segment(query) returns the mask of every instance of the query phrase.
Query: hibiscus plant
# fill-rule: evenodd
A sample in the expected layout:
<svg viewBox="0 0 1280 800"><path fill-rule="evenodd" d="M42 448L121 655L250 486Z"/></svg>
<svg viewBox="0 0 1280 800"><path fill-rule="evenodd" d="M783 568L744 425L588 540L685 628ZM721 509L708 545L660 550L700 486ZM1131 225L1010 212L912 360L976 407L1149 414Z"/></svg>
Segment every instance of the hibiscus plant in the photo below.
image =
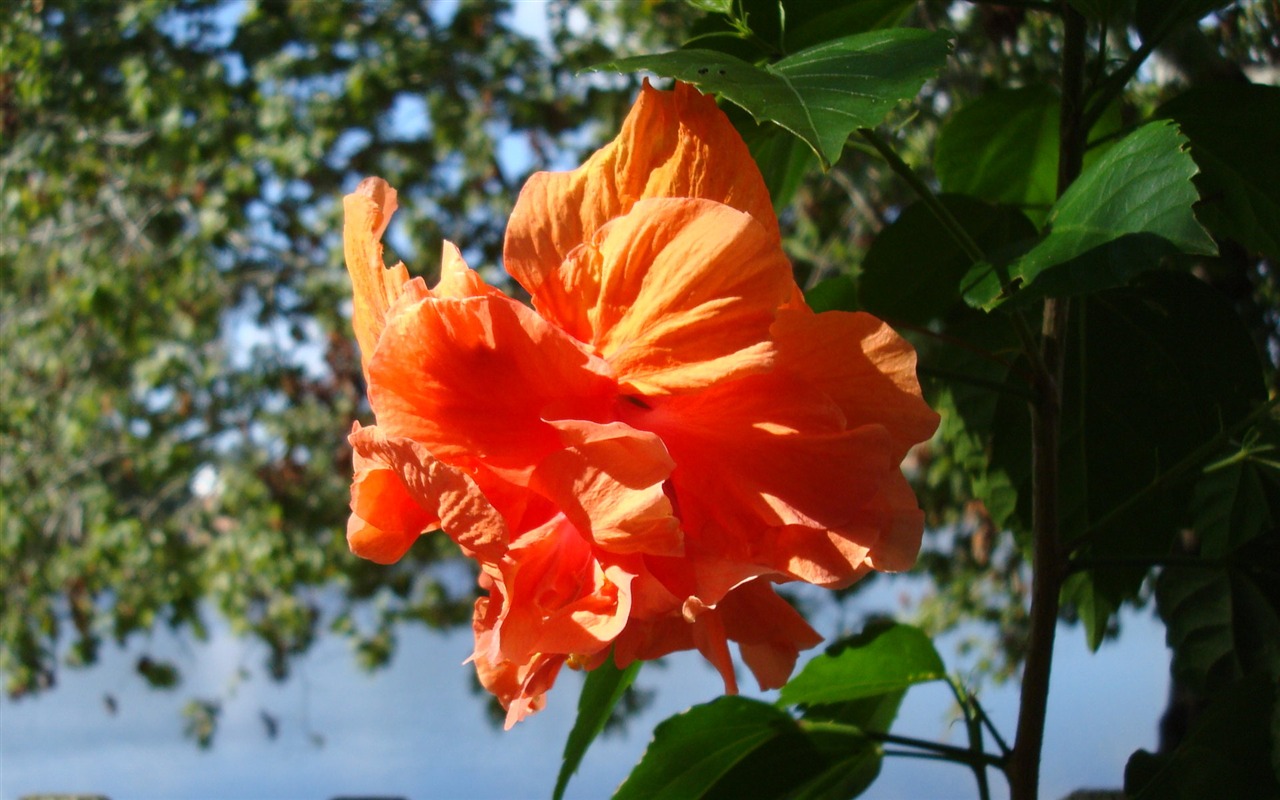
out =
<svg viewBox="0 0 1280 800"><path fill-rule="evenodd" d="M985 92L943 115L931 167L911 167L899 153L917 93L956 57L951 31L899 25L912 3L875 0L845 5L699 0L709 17L684 49L609 61L597 70L670 78L670 89L646 81L614 140L571 171L535 173L522 188L506 228L502 263L533 307L494 289L447 241L435 286L384 260L380 241L398 204L395 188L373 176L346 198L345 250L354 289L354 324L375 425L356 425L349 544L358 556L394 563L427 531L442 530L480 569L472 662L511 726L543 707L564 667L588 671L556 798L643 661L695 648L722 674L726 696L666 720L615 798L731 796L845 798L869 787L889 749L955 761L973 772L979 797L991 797L991 771L1004 773L1014 800L1036 798L1056 624L1064 605L1078 615L1095 649L1117 611L1152 579L1179 670L1208 704L1176 751L1134 754L1124 778L1131 795L1163 798L1183 785L1233 787L1230 796L1275 796L1280 661L1273 503L1280 497L1272 409L1261 355L1211 274L1226 247L1276 257L1275 187L1252 174L1249 157L1275 145L1280 93L1245 82L1206 86L1139 104L1124 93L1155 49L1217 7L1217 2L1027 2L1057 43L1055 71ZM990 529L1010 532L1031 584L1017 729L1002 735L918 627L881 623L832 644L792 678L799 654L823 639L776 590L796 581L839 591L872 573L912 568L927 520L906 473L926 492L940 478L936 457ZM802 275L788 259L776 214L808 172L828 170L855 147L875 158L915 194L872 238L860 267ZM947 680L963 713L968 748L894 735L891 723L908 688ZM780 689L776 703L739 698L731 642L762 689ZM1238 720L1253 745L1212 749L1224 716ZM1135 38L1117 51L1114 39L1132 26ZM1211 748L1215 760L1193 764L1197 749Z"/></svg>

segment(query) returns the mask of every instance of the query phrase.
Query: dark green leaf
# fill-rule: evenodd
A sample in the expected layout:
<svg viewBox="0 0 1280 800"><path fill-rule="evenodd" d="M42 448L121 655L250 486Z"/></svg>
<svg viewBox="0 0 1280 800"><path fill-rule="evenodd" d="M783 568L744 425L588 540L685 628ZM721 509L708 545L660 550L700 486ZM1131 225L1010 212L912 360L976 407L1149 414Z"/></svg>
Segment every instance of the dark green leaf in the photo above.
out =
<svg viewBox="0 0 1280 800"><path fill-rule="evenodd" d="M1092 645L1107 631L1112 610L1134 597L1149 569L1143 559L1159 560L1174 552L1179 531L1188 524L1191 487L1202 464L1182 463L1231 425L1246 417L1265 396L1261 365L1248 334L1228 300L1204 282L1181 272L1156 272L1140 278L1133 287L1102 292L1073 307L1066 370L1060 469L1063 536L1078 558L1104 562L1072 579L1067 597L1087 624ZM1022 500L1028 495L1030 453L1025 409L1000 406L993 425L992 465L1011 476ZM1024 522L1030 515L1025 500L1018 511Z"/></svg>
<svg viewBox="0 0 1280 800"><path fill-rule="evenodd" d="M1156 597L1159 611L1167 626L1166 637L1173 654L1173 673L1200 692L1230 684L1243 675L1233 629L1233 611L1231 579L1226 570L1203 568L1171 568L1163 571L1156 585Z"/></svg>
<svg viewBox="0 0 1280 800"><path fill-rule="evenodd" d="M1060 601L1063 609L1072 614L1083 624L1087 643L1091 651L1096 652L1109 633L1113 633L1112 621L1119 607L1119 602L1113 593L1102 591L1098 581L1088 573L1078 572L1072 574L1063 582Z"/></svg>
<svg viewBox="0 0 1280 800"><path fill-rule="evenodd" d="M929 206L920 201L905 209L897 219L878 234L864 258L858 284L859 299L863 308L892 322L924 324L945 313L960 300L960 282L973 263L950 235ZM1017 242L1033 240L1037 232L1030 221L1016 208L994 206L962 195L942 195L938 199L970 236L988 253L996 253Z"/></svg>
<svg viewBox="0 0 1280 800"><path fill-rule="evenodd" d="M792 742L802 737L796 721L784 712L766 703L736 696L726 696L706 704L694 707L663 722L655 729L654 736L640 761L614 795L615 800L647 800L660 797L681 798L705 797L737 766L752 758L764 744L783 737Z"/></svg>
<svg viewBox="0 0 1280 800"><path fill-rule="evenodd" d="M1071 5L1082 14L1091 19L1106 21L1112 20L1129 5L1131 5L1131 0L1067 0Z"/></svg>
<svg viewBox="0 0 1280 800"><path fill-rule="evenodd" d="M171 662L163 661L156 661L147 656L143 656L138 659L135 666L136 670L147 682L151 687L161 689L170 689L176 687L180 681L180 675L178 669Z"/></svg>
<svg viewBox="0 0 1280 800"><path fill-rule="evenodd" d="M939 131L935 157L935 169L943 191L974 196L990 202L1024 206L1040 206L1042 215L1056 199L1060 100L1056 91L1044 84L1016 89L987 92L952 115Z"/></svg>
<svg viewBox="0 0 1280 800"><path fill-rule="evenodd" d="M1201 170L1195 180L1203 200L1197 207L1197 215L1215 233L1275 258L1280 258L1280 159L1263 157L1257 154L1280 152L1280 87L1250 84L1221 83L1191 89L1163 106L1157 114L1175 120L1191 142L1191 154Z"/></svg>
<svg viewBox="0 0 1280 800"><path fill-rule="evenodd" d="M811 660L802 671L783 687L778 701L780 705L831 704L898 691L914 684L945 678L945 668L930 639L920 630L911 626L893 623L875 623L859 634L836 643L823 654Z"/></svg>
<svg viewBox="0 0 1280 800"><path fill-rule="evenodd" d="M888 732L897 714L906 691L903 689L867 697L863 697L841 703L825 704L806 704L801 707L805 719L835 722L855 727L864 731L881 732Z"/></svg>
<svg viewBox="0 0 1280 800"><path fill-rule="evenodd" d="M819 283L806 293L806 301L814 311L819 312L834 310L854 311L859 309L857 287L853 280L847 275L837 275Z"/></svg>
<svg viewBox="0 0 1280 800"><path fill-rule="evenodd" d="M966 194L991 202L1021 207L1036 224L1043 222L1057 196L1057 182L1061 98L1056 90L1044 83L1015 89L1001 89L984 93L952 115L939 131L935 159L935 169L944 192ZM1103 138L1120 127L1119 107L1114 104L1089 133L1091 139ZM1110 149L1104 145L1088 149L1084 164L1087 169Z"/></svg>
<svg viewBox="0 0 1280 800"><path fill-rule="evenodd" d="M883 760L881 749L868 739L844 749L854 751L837 760L823 771L786 795L787 800L847 800L861 795L878 776Z"/></svg>
<svg viewBox="0 0 1280 800"><path fill-rule="evenodd" d="M1270 757L1276 691L1273 679L1263 675L1254 675L1235 685L1208 706L1174 753L1159 755L1138 751L1131 757L1125 771L1125 794L1135 800L1203 800L1207 798L1231 798L1241 800L1273 800L1280 795L1280 790Z"/></svg>
<svg viewBox="0 0 1280 800"><path fill-rule="evenodd" d="M818 162L813 152L803 141L776 125L760 125L745 111L734 105L726 105L723 109L743 138L764 179L776 212L780 214L789 206L796 192L807 175L817 167Z"/></svg>
<svg viewBox="0 0 1280 800"><path fill-rule="evenodd" d="M1200 538L1201 552L1205 557L1216 558L1225 556L1258 535L1272 524L1272 515L1260 470L1265 468L1248 458L1243 458L1205 473L1196 485L1192 499L1193 525Z"/></svg>
<svg viewBox="0 0 1280 800"><path fill-rule="evenodd" d="M949 51L949 37L942 33L903 28L859 34L829 41L761 67L717 51L693 49L617 60L596 68L626 73L645 70L693 84L705 91L715 93L747 110L758 122L773 121L807 142L826 168L839 157L846 140L856 128L877 126L893 106L916 95L924 81L939 70Z"/></svg>
<svg viewBox="0 0 1280 800"><path fill-rule="evenodd" d="M785 39L788 50L795 51L843 36L891 27L899 23L914 4L913 0L858 0L858 2L832 3L827 0L805 0L786 5L787 25Z"/></svg>
<svg viewBox="0 0 1280 800"><path fill-rule="evenodd" d="M1217 250L1212 240L1196 220L1191 208L1199 197L1191 181L1197 166L1184 149L1186 140L1168 123L1152 123L1133 132L1083 173L1054 206L1049 218L1047 235L1034 248L1008 266L1003 276L1023 286L1022 296L1084 294L1124 284L1135 275L1158 267L1162 258L1177 253L1213 254ZM992 265L977 265L965 279L965 299L975 306L990 310L1004 300L1002 274Z"/></svg>
<svg viewBox="0 0 1280 800"><path fill-rule="evenodd" d="M648 800L652 797L761 797L787 797L808 783L824 775L830 783L842 782L830 772L834 764L845 762L845 772L867 774L867 762L879 763L879 749L857 730L805 730L787 713L761 701L728 696L688 710L659 724L648 749L614 796L614 800ZM832 796L825 794L809 794L814 797Z"/></svg>
<svg viewBox="0 0 1280 800"><path fill-rule="evenodd" d="M1158 41L1163 39L1179 25L1196 22L1214 10L1230 4L1228 0L1137 0L1135 11L1135 22L1144 42Z"/></svg>
<svg viewBox="0 0 1280 800"><path fill-rule="evenodd" d="M579 700L577 717L567 739L560 769L553 794L554 800L560 800L572 776L580 764L587 749L603 729L618 702L626 690L633 682L642 662L637 660L624 669L617 669L611 656L601 665L587 673Z"/></svg>
<svg viewBox="0 0 1280 800"><path fill-rule="evenodd" d="M859 0L855 2L833 3L828 0L787 0L785 4L776 0L737 0L753 36L745 40L726 16L711 16L699 21L692 30L693 42L699 47L708 47L752 61L792 53L833 39L897 25L913 5L913 0ZM717 3L721 0L704 0L708 3Z"/></svg>

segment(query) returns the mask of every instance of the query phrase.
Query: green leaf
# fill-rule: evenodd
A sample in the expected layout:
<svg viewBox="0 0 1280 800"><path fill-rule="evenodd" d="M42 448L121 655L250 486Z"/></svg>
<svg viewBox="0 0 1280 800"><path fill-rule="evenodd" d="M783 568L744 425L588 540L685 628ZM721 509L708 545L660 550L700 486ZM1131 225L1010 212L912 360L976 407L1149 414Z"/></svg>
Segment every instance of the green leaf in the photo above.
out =
<svg viewBox="0 0 1280 800"><path fill-rule="evenodd" d="M689 5L701 10L713 13L726 14L732 13L733 4L733 0L685 0Z"/></svg>
<svg viewBox="0 0 1280 800"><path fill-rule="evenodd" d="M813 152L803 141L776 125L758 125L746 111L729 104L724 110L746 144L763 177L776 213L782 214L790 204L805 177L817 167L818 162Z"/></svg>
<svg viewBox="0 0 1280 800"><path fill-rule="evenodd" d="M1060 100L1056 91L1046 85L1039 85L987 92L952 115L939 131L935 156L935 170L943 192L971 195L993 203L1040 207L1043 214L1056 199Z"/></svg>
<svg viewBox="0 0 1280 800"><path fill-rule="evenodd" d="M845 3L832 3L827 0L803 0L799 2L788 3L786 7L787 25L785 40L788 50L800 50L838 37L880 29L889 28L899 24L914 4L914 0L862 0Z"/></svg>
<svg viewBox="0 0 1280 800"><path fill-rule="evenodd" d="M732 15L732 7L721 16L710 16L698 21L691 30L691 42L752 61L798 51L831 40L876 29L892 27L899 23L914 4L914 0L860 0L844 3L832 3L827 0L787 0L785 4L776 0L737 0L753 37L745 40L727 17ZM714 5L721 0L701 0Z"/></svg>
<svg viewBox="0 0 1280 800"><path fill-rule="evenodd" d="M562 797L570 779L580 764L589 746L603 729L617 703L634 680L643 662L637 660L624 669L617 669L612 657L587 674L579 700L577 717L567 739L560 769L553 793L553 799L558 800Z"/></svg>
<svg viewBox="0 0 1280 800"><path fill-rule="evenodd" d="M1100 585L1088 572L1078 572L1070 575L1063 583L1060 594L1062 608L1074 614L1084 626L1087 644L1092 652L1096 652L1109 633L1114 634L1111 622L1119 607L1118 599L1112 593L1101 591Z"/></svg>
<svg viewBox="0 0 1280 800"><path fill-rule="evenodd" d="M1108 629L1113 610L1134 597L1150 569L1143 560L1160 560L1174 551L1179 531L1187 525L1192 487L1204 463L1184 462L1266 400L1262 368L1253 343L1230 302L1212 287L1186 273L1166 271L1141 276L1132 287L1104 291L1073 306L1065 370L1060 462L1062 539L1077 559L1109 562L1073 576L1064 599L1076 607L1086 625L1091 644L1096 645ZM991 468L1006 472L1019 493L1019 519L1029 520L1029 435L1026 410L1013 403L997 404L992 426ZM1204 452L1206 462L1217 452Z"/></svg>
<svg viewBox="0 0 1280 800"><path fill-rule="evenodd" d="M653 738L640 761L614 795L614 800L638 800L657 797L700 797L737 764L748 757L765 742L796 727L793 719L781 711L761 702L734 696L726 696L706 704L694 707L663 722L655 729Z"/></svg>
<svg viewBox="0 0 1280 800"><path fill-rule="evenodd" d="M1263 675L1252 675L1222 694L1204 710L1180 745L1171 754L1157 755L1140 750L1134 753L1125 769L1124 794L1134 800L1202 800L1206 798L1231 798L1239 800L1272 800L1280 795L1280 788L1270 758L1276 692L1273 679Z"/></svg>
<svg viewBox="0 0 1280 800"><path fill-rule="evenodd" d="M692 49L616 60L594 69L624 72L644 70L694 84L704 91L715 93L748 111L757 122L773 121L802 139L811 147L826 169L839 158L846 140L856 128L877 126L893 106L916 95L924 81L940 70L950 50L948 34L904 28L850 35L807 49L762 67L713 50Z"/></svg>
<svg viewBox="0 0 1280 800"><path fill-rule="evenodd" d="M1185 150L1186 139L1169 123L1150 123L1132 133L1084 172L1058 201L1049 215L1047 235L1031 250L1004 269L1005 277L1024 288L1019 294L1029 299L1033 296L1085 294L1124 284L1136 274L1158 267L1163 257L1178 253L1213 254L1217 249L1195 217L1191 206L1199 199L1191 180L1197 167ZM990 310L1005 300L1000 271L990 264L978 265L965 277L965 299L972 305Z"/></svg>
<svg viewBox="0 0 1280 800"><path fill-rule="evenodd" d="M807 304L816 312L835 310L853 311L859 309L858 296L858 289L852 278L846 275L837 275L820 282L811 289L805 293Z"/></svg>
<svg viewBox="0 0 1280 800"><path fill-rule="evenodd" d="M1230 684L1244 675L1234 636L1231 579L1225 570L1183 567L1164 570L1156 583L1157 608L1166 625L1166 639L1173 652L1173 673L1200 692Z"/></svg>
<svg viewBox="0 0 1280 800"><path fill-rule="evenodd" d="M654 797L785 797L832 768L833 763L856 756L846 768L857 772L864 759L879 761L879 749L857 730L829 730L805 731L789 714L764 702L728 695L660 722L643 756L613 796L615 800L647 800Z"/></svg>
<svg viewBox="0 0 1280 800"><path fill-rule="evenodd" d="M967 194L993 203L1014 205L1024 209L1030 218L1038 224L1043 222L1057 196L1060 114L1061 99L1057 90L1045 84L1034 84L1023 88L990 90L967 104L949 118L939 131L935 156L935 168L942 191L951 193ZM1102 138L1120 128L1119 106L1113 104L1089 133L1092 140ZM1088 168L1106 153L1109 147L1101 144L1086 151L1084 166Z"/></svg>
<svg viewBox="0 0 1280 800"><path fill-rule="evenodd" d="M896 623L876 623L868 626L862 633L835 643L822 655L811 660L800 673L781 688L778 705L831 704L894 692L919 683L945 678L945 668L930 639L916 627Z"/></svg>
<svg viewBox="0 0 1280 800"><path fill-rule="evenodd" d="M960 301L960 281L972 266L972 261L948 233L931 208L922 201L910 206L876 236L863 261L857 288L862 307L874 314L895 323L925 324L944 314ZM994 254L1017 242L1034 240L1036 229L1021 211L1007 206L999 207L962 195L941 195L937 199L984 251Z"/></svg>
<svg viewBox="0 0 1280 800"><path fill-rule="evenodd" d="M1280 152L1280 87L1250 84L1222 83L1191 89L1163 106L1157 114L1175 120L1191 143L1191 154L1201 170L1195 181L1204 200L1196 207L1198 216L1215 234L1236 240L1250 249L1280 260L1280 160L1258 155Z"/></svg>
<svg viewBox="0 0 1280 800"><path fill-rule="evenodd" d="M1272 526L1273 518L1260 470L1265 468L1248 458L1243 458L1206 473L1196 485L1192 498L1193 526L1200 538L1202 555L1212 558L1222 558Z"/></svg>
<svg viewBox="0 0 1280 800"><path fill-rule="evenodd" d="M901 689L868 697L864 697L839 703L823 704L806 704L800 707L805 719L835 722L855 727L865 731L888 732L897 714L907 689Z"/></svg>

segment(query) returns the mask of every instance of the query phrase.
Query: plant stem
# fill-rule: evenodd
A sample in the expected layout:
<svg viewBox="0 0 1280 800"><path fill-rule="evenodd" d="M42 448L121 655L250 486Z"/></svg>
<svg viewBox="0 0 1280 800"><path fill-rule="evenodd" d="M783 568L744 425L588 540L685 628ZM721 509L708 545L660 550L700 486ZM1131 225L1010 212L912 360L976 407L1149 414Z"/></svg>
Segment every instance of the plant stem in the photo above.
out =
<svg viewBox="0 0 1280 800"><path fill-rule="evenodd" d="M892 148L879 134L870 129L862 128L857 131L876 151L886 162L894 172L910 186L919 198L931 211L972 263L980 263L986 260L985 254L981 248L949 211L939 200L933 191Z"/></svg>
<svg viewBox="0 0 1280 800"><path fill-rule="evenodd" d="M884 139L871 129L861 128L857 131L886 162L894 172L910 186L972 263L977 264L987 261L986 255L980 246L969 234L933 191L892 148ZM1010 318L1017 334L1033 365L1039 370L1039 357L1033 334L1021 310L1015 309ZM994 264L1001 281L1002 289L1009 293L1014 290L1008 270Z"/></svg>
<svg viewBox="0 0 1280 800"><path fill-rule="evenodd" d="M869 738L886 743L910 747L936 754L956 762L972 765L1002 766L1004 762L1000 756L980 751L950 745L891 734L868 731L861 731Z"/></svg>
<svg viewBox="0 0 1280 800"><path fill-rule="evenodd" d="M1060 592L1065 572L1059 532L1059 443L1062 396L1062 378L1069 307L1067 299L1050 298L1045 301L1039 353L1042 370L1037 371L1040 382L1037 399L1032 405L1032 500L1033 574L1028 653L1024 669L1016 735L1008 772L1012 800L1036 800ZM1083 82L1085 70L1085 19L1065 0L1061 1L1061 11L1064 19L1063 74L1059 156L1058 197L1062 195L1080 173L1085 145L1083 122Z"/></svg>
<svg viewBox="0 0 1280 800"><path fill-rule="evenodd" d="M947 682L961 708L970 744L970 751L976 754L984 753L982 722L976 708L976 698L962 686L957 678L949 675ZM990 800L990 790L986 763L971 763L971 767L974 773L980 800Z"/></svg>
<svg viewBox="0 0 1280 800"><path fill-rule="evenodd" d="M982 763L990 766L1003 767L1005 758L997 755L932 741L863 729L856 726L838 722L809 720L801 719L797 723L806 731L826 731L863 736L878 742L898 745L924 751L945 759L964 764Z"/></svg>

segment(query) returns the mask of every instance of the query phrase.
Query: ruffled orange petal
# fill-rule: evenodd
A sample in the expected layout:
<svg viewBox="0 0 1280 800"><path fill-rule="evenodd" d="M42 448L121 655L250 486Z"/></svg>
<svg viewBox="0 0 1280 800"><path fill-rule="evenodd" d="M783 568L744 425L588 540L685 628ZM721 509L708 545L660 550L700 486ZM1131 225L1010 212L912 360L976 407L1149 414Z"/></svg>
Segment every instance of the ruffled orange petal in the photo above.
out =
<svg viewBox="0 0 1280 800"><path fill-rule="evenodd" d="M504 610L500 599L492 596L477 599L473 619L476 647L470 661L474 662L481 685L496 697L507 713L504 728L508 730L521 720L545 707L545 695L552 687L567 658L563 655L536 653L519 662L509 660L496 655L494 626Z"/></svg>
<svg viewBox="0 0 1280 800"><path fill-rule="evenodd" d="M461 298L429 297L395 307L370 366L369 398L380 425L388 435L413 439L444 462L468 469L479 463L520 483L550 453L561 448L560 433L544 420L569 419L603 420L614 401L616 386L606 365L571 338L519 303L499 295Z"/></svg>
<svg viewBox="0 0 1280 800"><path fill-rule="evenodd" d="M537 530L523 534L511 547L500 565L495 588L502 594L505 610L495 626L499 651L504 659L521 662L535 653L594 654L605 648L624 628L630 613L630 586L635 574L616 563L604 561L577 529L561 515Z"/></svg>
<svg viewBox="0 0 1280 800"><path fill-rule="evenodd" d="M811 311L779 310L772 332L778 349L778 368L798 377L830 396L845 414L847 427L854 428L868 424L884 425L895 443L893 458L900 462L911 446L928 439L938 427L939 417L923 400L916 372L917 357L914 348L886 324L867 313L829 312L815 315Z"/></svg>
<svg viewBox="0 0 1280 800"><path fill-rule="evenodd" d="M616 139L571 173L535 173L522 189L509 223L503 252L506 269L532 294L537 309L570 331L580 322L573 306L560 302L561 295L572 288L561 284L560 266L575 248L587 242L604 224L629 212L636 202L648 198L700 198L725 204L753 216L775 244L779 240L778 225L764 181L744 142L714 101L687 84L677 83L673 92L658 91L646 83Z"/></svg>
<svg viewBox="0 0 1280 800"><path fill-rule="evenodd" d="M643 394L660 394L703 387L720 380L769 368L773 357L768 331L793 282L789 262L761 224L745 213L712 201L683 199L655 199L638 201L628 214L603 226L588 244L577 249L561 267L569 276L546 294L581 317L565 330L593 347L612 367L625 391Z"/></svg>
<svg viewBox="0 0 1280 800"><path fill-rule="evenodd" d="M566 448L551 454L535 469L530 487L552 500L574 526L587 535L602 549L618 553L644 553L679 556L683 551L683 537L663 485L675 466L660 439L651 433L635 430L621 423L601 424L575 420L549 423L561 432Z"/></svg>
<svg viewBox="0 0 1280 800"><path fill-rule="evenodd" d="M492 560L499 558L505 550L509 534L505 518L488 500L471 477L438 461L421 445L409 439L388 436L377 426L361 427L357 424L349 438L354 450L357 466L352 503L353 513L381 533L363 528L353 541L349 528L349 543L356 554L385 564L398 559L413 541L410 537L432 526L442 529L469 554Z"/></svg>
<svg viewBox="0 0 1280 800"><path fill-rule="evenodd" d="M397 192L381 178L371 177L363 180L354 192L344 197L344 252L346 265L353 284L353 325L367 379L368 362L372 357L385 324L386 312L410 277L402 262L388 268L383 261L381 238L397 206Z"/></svg>
<svg viewBox="0 0 1280 800"><path fill-rule="evenodd" d="M356 445L353 454L355 473L351 489L351 513L347 527L347 538L350 549L358 556L384 565L398 561L424 531L435 529L439 524L438 515L422 506L408 491L395 468L377 453ZM357 422L353 429L352 438L365 435L369 428L362 429Z"/></svg>
<svg viewBox="0 0 1280 800"><path fill-rule="evenodd" d="M800 651L816 646L823 639L791 605L777 595L768 581L758 578L741 585L732 590L716 608L723 620L725 632L729 639L738 642L741 655L756 678L761 690L778 688L787 682L794 668Z"/></svg>
<svg viewBox="0 0 1280 800"><path fill-rule="evenodd" d="M849 531L864 525L878 533L881 515L868 507L890 474L897 470L889 435L882 426L869 425L844 431L842 414L829 398L805 384L769 373L725 383L697 393L650 400L652 408L631 410L623 417L631 426L656 432L662 438L677 465L670 482L686 533L686 550L695 569L698 597L711 605L748 576L782 572L788 554L774 544L774 531L797 525L824 537L827 530ZM859 565L851 562L843 568L851 574Z"/></svg>

